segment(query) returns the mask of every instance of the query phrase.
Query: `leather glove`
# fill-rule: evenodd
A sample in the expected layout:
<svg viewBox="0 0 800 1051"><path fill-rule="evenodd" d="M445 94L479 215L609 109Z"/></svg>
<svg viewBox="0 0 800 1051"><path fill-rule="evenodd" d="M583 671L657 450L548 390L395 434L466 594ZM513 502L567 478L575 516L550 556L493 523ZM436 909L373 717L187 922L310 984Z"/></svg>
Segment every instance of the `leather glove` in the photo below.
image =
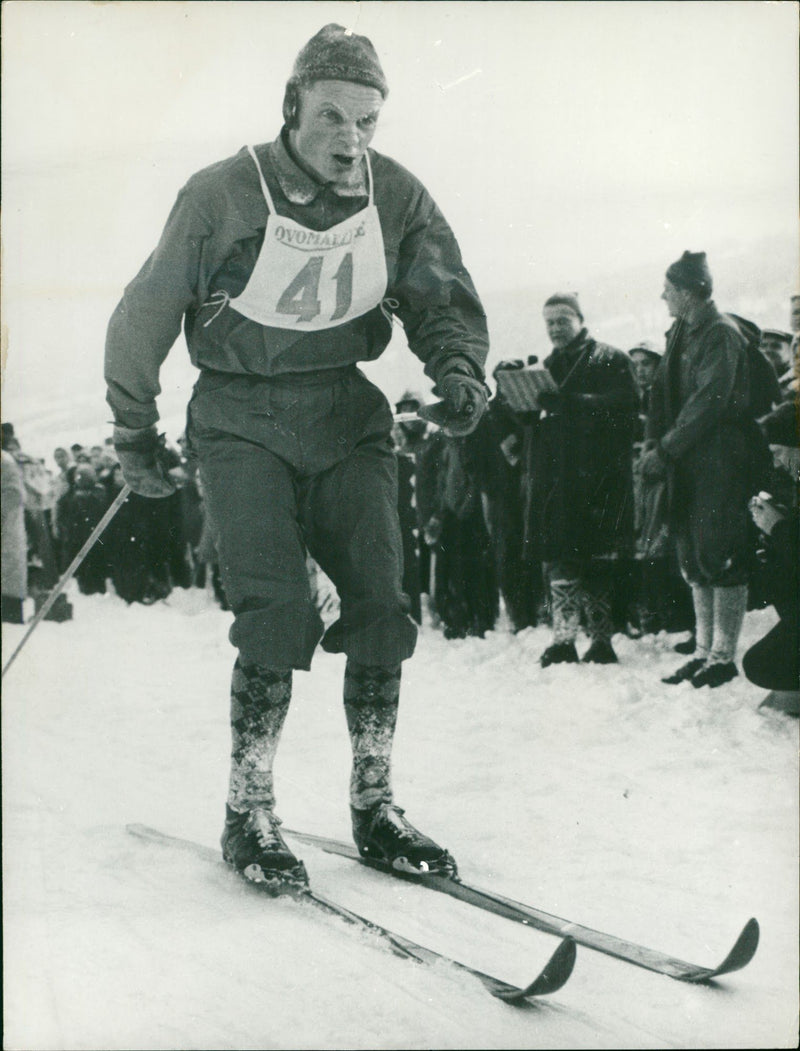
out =
<svg viewBox="0 0 800 1051"><path fill-rule="evenodd" d="M159 437L155 425L143 428L128 428L117 425L113 431L113 441L125 481L135 493L145 497L162 498L169 496L176 491L176 487L169 474L168 458L166 454L164 435Z"/></svg>
<svg viewBox="0 0 800 1051"><path fill-rule="evenodd" d="M454 437L462 437L474 431L488 404L487 390L484 383L470 375L458 371L454 371L447 374L437 382L434 392L442 398L441 402L428 406L422 406L418 412L419 416L436 424L444 429L446 433Z"/></svg>
<svg viewBox="0 0 800 1051"><path fill-rule="evenodd" d="M662 450L658 444L657 444L643 451L639 460L639 468L643 478L651 480L657 480L664 479L667 474L667 461Z"/></svg>

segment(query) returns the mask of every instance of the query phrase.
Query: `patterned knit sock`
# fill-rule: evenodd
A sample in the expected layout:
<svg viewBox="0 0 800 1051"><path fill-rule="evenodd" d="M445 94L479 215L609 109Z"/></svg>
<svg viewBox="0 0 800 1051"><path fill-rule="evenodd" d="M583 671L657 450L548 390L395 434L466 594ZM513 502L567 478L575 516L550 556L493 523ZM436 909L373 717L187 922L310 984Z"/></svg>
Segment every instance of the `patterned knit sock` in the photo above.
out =
<svg viewBox="0 0 800 1051"><path fill-rule="evenodd" d="M695 624L696 646L694 655L696 659L707 659L711 650L714 619L714 589L707 586L698 586L692 585L692 595L695 617Z"/></svg>
<svg viewBox="0 0 800 1051"><path fill-rule="evenodd" d="M233 672L231 688L231 720L232 746L228 806L241 814L257 807L272 810L275 804L272 768L283 724L290 704L292 684L292 671L273 669L255 664L244 665L237 657Z"/></svg>
<svg viewBox="0 0 800 1051"><path fill-rule="evenodd" d="M746 585L727 587L714 587L713 592L713 639L708 663L728 663L734 661L739 638L746 610L748 590Z"/></svg>
<svg viewBox="0 0 800 1051"><path fill-rule="evenodd" d="M344 700L347 723L353 752L353 764L350 785L350 803L355 809L367 809L379 803L392 801L391 778L391 752L398 711L401 666L385 667L364 666L348 658L344 680Z"/></svg>
<svg viewBox="0 0 800 1051"><path fill-rule="evenodd" d="M581 600L580 586L577 580L560 580L551 580L550 585L553 643L575 642L580 624Z"/></svg>
<svg viewBox="0 0 800 1051"><path fill-rule="evenodd" d="M613 632L613 623L611 613L611 602L608 590L595 587L590 589L585 589L582 593L583 607L586 619L586 629L592 641L610 642Z"/></svg>

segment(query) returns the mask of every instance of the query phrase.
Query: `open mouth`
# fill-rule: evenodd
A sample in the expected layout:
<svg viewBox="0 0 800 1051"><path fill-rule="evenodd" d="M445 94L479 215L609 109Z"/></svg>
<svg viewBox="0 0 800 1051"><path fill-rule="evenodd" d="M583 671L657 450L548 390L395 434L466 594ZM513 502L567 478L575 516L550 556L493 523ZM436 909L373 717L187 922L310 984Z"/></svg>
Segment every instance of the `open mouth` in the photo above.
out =
<svg viewBox="0 0 800 1051"><path fill-rule="evenodd" d="M334 161L343 169L352 169L356 162L356 157L339 154L334 154L333 157Z"/></svg>

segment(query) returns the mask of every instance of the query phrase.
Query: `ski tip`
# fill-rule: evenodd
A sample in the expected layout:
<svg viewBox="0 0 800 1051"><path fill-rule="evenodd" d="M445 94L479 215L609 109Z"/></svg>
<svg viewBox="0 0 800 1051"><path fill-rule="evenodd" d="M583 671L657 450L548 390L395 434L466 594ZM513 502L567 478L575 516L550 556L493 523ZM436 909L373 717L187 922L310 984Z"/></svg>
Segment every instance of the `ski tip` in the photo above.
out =
<svg viewBox="0 0 800 1051"><path fill-rule="evenodd" d="M695 984L700 984L712 981L717 977L743 969L753 958L758 947L760 935L760 928L757 919L751 917L745 925L732 948L721 964L717 967L712 969L699 969L695 972L682 976L682 980Z"/></svg>
<svg viewBox="0 0 800 1051"><path fill-rule="evenodd" d="M752 959L758 947L760 936L760 929L757 919L751 917L745 925L732 949L724 961L717 969L717 975L740 969L747 965Z"/></svg>
<svg viewBox="0 0 800 1051"><path fill-rule="evenodd" d="M537 995L555 992L563 986L572 974L575 965L577 954L577 945L574 939L568 936L563 939L534 984L538 987Z"/></svg>
<svg viewBox="0 0 800 1051"><path fill-rule="evenodd" d="M560 943L537 978L524 988L494 991L494 995L508 1003L520 1004L528 999L554 993L563 987L571 975L576 961L577 949L575 940L571 937L566 937Z"/></svg>

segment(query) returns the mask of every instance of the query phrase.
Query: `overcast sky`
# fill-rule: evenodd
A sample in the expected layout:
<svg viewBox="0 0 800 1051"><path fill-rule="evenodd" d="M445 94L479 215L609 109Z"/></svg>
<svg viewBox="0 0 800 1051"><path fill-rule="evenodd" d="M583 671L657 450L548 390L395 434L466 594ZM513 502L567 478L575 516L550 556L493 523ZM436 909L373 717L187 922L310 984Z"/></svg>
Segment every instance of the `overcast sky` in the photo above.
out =
<svg viewBox="0 0 800 1051"><path fill-rule="evenodd" d="M774 236L787 242L787 289L796 281L798 153L797 64L798 5L794 2L424 2L130 2L103 4L79 0L8 0L2 5L4 333L10 353L5 416L57 376L60 390L75 376L83 391L99 382L104 328L121 291L154 246L176 192L192 172L253 142L269 141L279 131L282 91L299 47L326 22L336 21L372 38L391 86L373 145L408 166L428 186L456 231L468 267L485 299L502 290L547 285L583 289L598 274L640 264L662 270L686 248L707 250L712 265L732 249ZM530 323L541 326L538 302Z"/></svg>

